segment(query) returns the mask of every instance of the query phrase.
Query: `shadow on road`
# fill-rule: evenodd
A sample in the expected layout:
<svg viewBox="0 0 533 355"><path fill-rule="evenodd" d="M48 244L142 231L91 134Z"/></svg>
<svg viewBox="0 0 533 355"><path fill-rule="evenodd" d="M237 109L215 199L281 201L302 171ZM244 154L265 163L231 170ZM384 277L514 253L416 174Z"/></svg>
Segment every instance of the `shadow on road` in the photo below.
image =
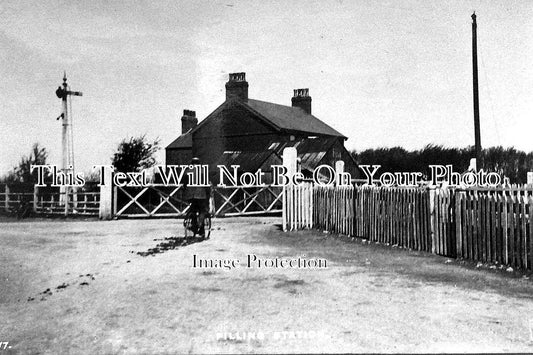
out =
<svg viewBox="0 0 533 355"><path fill-rule="evenodd" d="M204 241L207 240L203 238L193 237L184 238L186 237L168 237L163 239L154 239L154 241L162 240L162 242L158 244L153 248L151 248L146 251L140 252L135 253L143 257L150 256L154 256L163 252L185 246Z"/></svg>

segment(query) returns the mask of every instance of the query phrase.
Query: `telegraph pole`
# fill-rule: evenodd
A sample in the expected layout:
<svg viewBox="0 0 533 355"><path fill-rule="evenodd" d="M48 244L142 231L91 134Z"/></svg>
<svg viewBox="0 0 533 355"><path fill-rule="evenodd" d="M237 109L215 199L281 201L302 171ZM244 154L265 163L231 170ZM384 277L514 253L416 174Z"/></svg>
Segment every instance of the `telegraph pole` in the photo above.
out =
<svg viewBox="0 0 533 355"><path fill-rule="evenodd" d="M479 105L478 77L477 50L477 27L476 16L475 11L471 17L473 21L472 24L472 50L473 72L473 96L474 118L475 140L476 167L478 170L481 166L481 147L480 128Z"/></svg>

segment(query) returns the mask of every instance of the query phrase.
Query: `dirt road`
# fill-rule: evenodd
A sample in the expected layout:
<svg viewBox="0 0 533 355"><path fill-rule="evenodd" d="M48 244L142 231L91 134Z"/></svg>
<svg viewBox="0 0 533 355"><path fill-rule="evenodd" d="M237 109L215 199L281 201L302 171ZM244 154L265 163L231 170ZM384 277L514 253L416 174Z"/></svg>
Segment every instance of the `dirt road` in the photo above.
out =
<svg viewBox="0 0 533 355"><path fill-rule="evenodd" d="M0 316L2 320L0 343L9 342L10 350L1 353L112 353L357 352L533 351L533 282L522 275L466 265L437 256L364 243L315 231L282 233L275 218L215 219L215 229L210 240L181 247L145 258L135 253L154 248L162 238L180 234L179 222L172 220L66 221L59 220L17 221L3 220L0 226ZM261 258L321 258L327 260L327 268L247 268L244 261L249 253ZM241 266L233 268L192 268L193 255L208 260L239 259Z"/></svg>

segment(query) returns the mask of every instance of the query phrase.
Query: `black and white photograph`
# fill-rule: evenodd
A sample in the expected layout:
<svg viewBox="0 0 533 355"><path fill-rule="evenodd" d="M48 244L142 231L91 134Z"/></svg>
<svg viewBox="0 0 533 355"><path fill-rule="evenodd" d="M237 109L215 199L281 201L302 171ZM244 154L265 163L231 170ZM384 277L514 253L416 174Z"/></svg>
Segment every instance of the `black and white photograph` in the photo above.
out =
<svg viewBox="0 0 533 355"><path fill-rule="evenodd" d="M533 353L533 2L526 0L297 0L124 0L118 1L0 0L0 354L254 354L341 353Z"/></svg>

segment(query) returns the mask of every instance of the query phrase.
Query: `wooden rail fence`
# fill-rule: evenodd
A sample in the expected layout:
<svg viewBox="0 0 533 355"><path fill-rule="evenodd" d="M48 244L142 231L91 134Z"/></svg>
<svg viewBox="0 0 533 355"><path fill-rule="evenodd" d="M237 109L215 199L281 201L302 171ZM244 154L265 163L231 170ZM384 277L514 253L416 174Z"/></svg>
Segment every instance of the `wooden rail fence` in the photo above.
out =
<svg viewBox="0 0 533 355"><path fill-rule="evenodd" d="M23 206L30 206L31 210L37 214L70 216L77 215L99 216L106 219L115 218L171 218L184 216L189 208L189 203L183 198L183 186L164 186L128 187L110 186L93 192L69 189L68 193L57 188L35 188L31 186L18 187L12 189L7 185L0 185L0 211L7 213L13 213ZM211 202L211 211L216 217L229 216L276 215L282 214L282 188L277 186L266 185L255 187L236 186L228 187L214 187ZM312 196L312 186L308 187L309 200ZM294 228L303 226L300 224L294 224ZM301 218L303 211L296 215ZM310 218L306 223L311 223ZM299 191L296 196L300 197Z"/></svg>
<svg viewBox="0 0 533 355"><path fill-rule="evenodd" d="M22 189L18 185L16 189L10 189L9 185L2 185L0 195L0 208L3 212L10 213L19 209L23 205L29 205L34 213L48 215L77 215L98 216L100 203L100 191L77 191L75 192L71 189L67 192L56 189L37 188L32 186L30 191L25 185Z"/></svg>

